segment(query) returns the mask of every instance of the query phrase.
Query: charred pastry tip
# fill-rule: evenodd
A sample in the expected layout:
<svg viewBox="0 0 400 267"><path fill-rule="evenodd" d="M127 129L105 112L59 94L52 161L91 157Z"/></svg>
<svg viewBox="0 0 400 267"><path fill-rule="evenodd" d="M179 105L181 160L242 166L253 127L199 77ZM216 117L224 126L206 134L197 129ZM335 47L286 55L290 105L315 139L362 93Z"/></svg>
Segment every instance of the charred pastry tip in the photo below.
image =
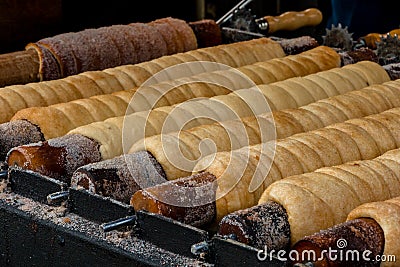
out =
<svg viewBox="0 0 400 267"><path fill-rule="evenodd" d="M18 146L10 150L6 157L6 161L9 166L17 166L23 169L30 170L41 174L70 184L70 180L73 173L77 168L92 162L97 162L101 160L101 155L99 149L99 143L82 135L72 134L48 140L41 142Z"/></svg>
<svg viewBox="0 0 400 267"><path fill-rule="evenodd" d="M310 36L302 36L300 37L292 38L288 39L284 38L277 38L276 41L280 44L284 51L286 55L293 55L301 53L316 47L320 45L319 44L318 41L314 38Z"/></svg>
<svg viewBox="0 0 400 267"><path fill-rule="evenodd" d="M7 154L11 149L15 147L32 143L40 142L45 140L43 134L38 126L26 120L16 120L0 124L0 160L5 160Z"/></svg>
<svg viewBox="0 0 400 267"><path fill-rule="evenodd" d="M378 223L374 220L370 218L358 218L334 226L328 229L322 230L314 234L305 237L294 244L292 250L297 252L297 255L303 255L307 254L309 258L294 259L293 263L298 263L311 262L318 266L379 266L380 262L367 261L363 259L350 258L348 259L336 257L331 258L325 251L332 250L342 251L346 256L348 252L357 251L361 253L364 251L369 251L369 258L374 259L378 255L382 255L384 248L384 232ZM303 253L305 252L312 252L310 253Z"/></svg>
<svg viewBox="0 0 400 267"><path fill-rule="evenodd" d="M192 29L196 37L198 45L198 48L201 48L214 46L221 45L222 43L222 34L219 25L217 25L215 21L210 19L204 19L199 21L189 22L188 24Z"/></svg>
<svg viewBox="0 0 400 267"><path fill-rule="evenodd" d="M339 52L339 53L341 60L341 66L343 66L356 63L362 61L371 61L377 63L379 62L378 57L374 51L369 48L364 47L351 51L343 51Z"/></svg>
<svg viewBox="0 0 400 267"><path fill-rule="evenodd" d="M215 200L216 194L216 177L209 173L205 172L166 182L161 184L137 191L132 197L130 202L135 210L143 210L162 215L187 224L198 227L206 227L214 223L216 216L216 204Z"/></svg>
<svg viewBox="0 0 400 267"><path fill-rule="evenodd" d="M383 66L383 67L386 71L391 79L391 80L395 80L400 79L400 63L391 63L393 64L388 64Z"/></svg>
<svg viewBox="0 0 400 267"><path fill-rule="evenodd" d="M27 145L23 145L16 147L12 148L8 153L6 159L8 166L16 166L21 168L27 170L35 171L43 175L55 178L61 177L64 173L62 169L63 164L62 155L62 149L50 147L46 141L42 142L34 143Z"/></svg>
<svg viewBox="0 0 400 267"><path fill-rule="evenodd" d="M139 151L95 163L91 163L80 167L73 173L71 181L71 186L82 187L90 192L114 199L128 204L132 196L138 190L159 184L167 181L164 171L161 166L149 152L145 151Z"/></svg>
<svg viewBox="0 0 400 267"><path fill-rule="evenodd" d="M270 201L269 202L234 212L223 217L220 223L219 222L218 234L222 236L232 236L236 237L238 241L257 248L262 249L266 246L270 249L280 250L281 249L287 249L290 244L290 227L286 211L280 204Z"/></svg>

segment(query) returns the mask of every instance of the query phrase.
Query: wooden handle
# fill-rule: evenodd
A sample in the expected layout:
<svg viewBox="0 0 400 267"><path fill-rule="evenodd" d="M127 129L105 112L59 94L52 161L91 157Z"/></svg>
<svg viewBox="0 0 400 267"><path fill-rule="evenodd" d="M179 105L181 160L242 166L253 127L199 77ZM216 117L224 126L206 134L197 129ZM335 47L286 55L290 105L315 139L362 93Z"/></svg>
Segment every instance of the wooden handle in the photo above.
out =
<svg viewBox="0 0 400 267"><path fill-rule="evenodd" d="M289 11L282 14L278 16L266 16L261 18L266 21L268 25L268 33L273 33L282 30L286 30L291 31L306 26L315 26L322 22L322 12L315 8L310 8L303 11Z"/></svg>
<svg viewBox="0 0 400 267"><path fill-rule="evenodd" d="M35 82L39 81L39 60L38 55L35 50L28 49L30 50L14 52L0 55L0 87L16 84L25 84L31 82Z"/></svg>

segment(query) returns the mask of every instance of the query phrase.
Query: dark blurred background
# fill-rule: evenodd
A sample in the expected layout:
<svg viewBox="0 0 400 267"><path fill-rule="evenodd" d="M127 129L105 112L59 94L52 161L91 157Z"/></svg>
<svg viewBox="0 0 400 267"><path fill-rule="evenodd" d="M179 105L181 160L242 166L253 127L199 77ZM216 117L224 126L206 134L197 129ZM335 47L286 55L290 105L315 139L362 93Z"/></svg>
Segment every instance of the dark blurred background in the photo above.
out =
<svg viewBox="0 0 400 267"><path fill-rule="evenodd" d="M65 32L82 30L86 28L93 28L115 24L127 24L133 22L147 22L155 19L169 16L183 19L187 21L195 21L203 18L218 19L240 1L228 0L197 0L175 1L150 1L121 0L105 1L83 0L0 0L0 53L23 50L27 42L34 42L42 38ZM323 13L324 17L323 22L315 29L318 35L324 35L327 23L331 15L331 2L327 0L322 1L310 0L255 0L247 6L258 17L269 15L278 15L286 11L299 11L311 7L318 7ZM384 33L398 26L398 21L391 21L391 17L395 10L383 12L377 9L372 3L384 3L384 1L361 0L365 3L362 7L357 9L363 12L357 19L357 27L358 35L366 33L380 31ZM364 15L370 11L370 16Z"/></svg>

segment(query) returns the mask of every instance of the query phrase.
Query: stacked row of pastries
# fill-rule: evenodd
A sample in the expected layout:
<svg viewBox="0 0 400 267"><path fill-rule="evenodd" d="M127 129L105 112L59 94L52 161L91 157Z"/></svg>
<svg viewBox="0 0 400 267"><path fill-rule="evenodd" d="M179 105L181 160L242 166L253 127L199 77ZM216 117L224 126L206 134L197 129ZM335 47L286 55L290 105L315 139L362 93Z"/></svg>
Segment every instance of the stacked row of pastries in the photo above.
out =
<svg viewBox="0 0 400 267"><path fill-rule="evenodd" d="M5 155L12 147L27 143L40 141L63 134L74 126L96 120L104 119L105 111L93 106L113 101L114 105L109 106L107 117L125 112L127 99L144 83L148 85L200 74L202 72L222 70L231 67L235 68L267 61L274 58L282 58L285 54L283 48L279 43L267 38L260 39L199 49L167 56L133 65L124 65L100 71L90 71L56 80L20 85L14 85L5 87L0 90L0 103L3 108L0 114L0 136L0 156L3 161ZM77 99L77 103L72 103L61 106L64 110L70 108L70 112L74 112L75 122L71 122L68 118L59 118L60 110L54 110L53 105L69 102ZM21 120L8 123L19 110L23 114L30 113L31 118L25 117ZM30 123L27 119L31 119L38 124L44 120L46 124L41 125L44 132L35 124ZM85 109L77 109L77 104L86 102ZM185 67L181 64L192 62L189 67ZM150 88L152 96L158 90ZM88 98L98 95L99 98L88 100ZM215 94L210 87L207 92ZM159 74L163 70L168 70ZM53 107L41 109L49 106Z"/></svg>
<svg viewBox="0 0 400 267"><path fill-rule="evenodd" d="M391 198L398 195L397 162L397 154L385 153L399 147L400 112L399 81L392 81L383 67L374 62L364 61L341 67L340 57L332 48L320 46L297 55L286 56L279 44L267 38L197 50L168 56L134 65L127 65L100 71L90 71L58 80L7 87L0 90L0 99L6 108L1 122L7 122L9 130L13 122L28 123L36 128L40 142L16 146L7 151L7 162L11 167L15 165L69 181L78 168L90 163L116 159L121 165L121 158L115 158L125 153L134 154L135 165L146 158L146 164L156 167L156 171L167 184L202 185L212 183L213 202L193 209L189 212L209 212L207 218L219 222L231 213L271 202L279 204L286 215L292 244L308 234L344 221L348 213L359 204ZM165 191L168 186L156 185L147 189L124 192L124 201L132 195L130 202L137 209L146 209L161 213L166 207L148 193L175 195ZM149 85L146 80L161 70L185 62L192 62L201 60L223 63L236 69L207 69L205 62L185 69L186 73L171 76L167 73ZM191 163L188 169L181 168L178 151ZM241 129L245 132L244 143L236 135ZM75 185L82 185L82 175L73 179ZM203 139L212 139L214 144L206 143L198 150ZM337 203L334 199L339 192L343 198ZM248 78L244 83L240 78L243 74ZM186 101L197 97L206 97L200 100ZM364 176L373 177L368 181L362 180ZM372 188L379 188L378 192L370 192ZM350 182L359 187L351 188ZM187 211L179 209L180 215ZM135 179L125 175L124 179ZM71 67L64 65L65 71Z"/></svg>
<svg viewBox="0 0 400 267"><path fill-rule="evenodd" d="M197 42L196 37L190 26L184 20L168 17L145 23L136 22L125 25L115 25L91 29L75 32L64 33L42 39L27 45L25 49L35 49L38 53L40 62L39 71L40 80L49 80L58 79L86 71L101 70L122 65L133 64L148 61L152 59L167 55L193 50L197 48Z"/></svg>
<svg viewBox="0 0 400 267"><path fill-rule="evenodd" d="M184 157L196 164L201 158L214 152L214 143L217 151L229 151L234 149L266 142L276 138L280 139L299 132L304 132L330 125L336 122L341 122L354 117L360 117L386 110L396 105L398 98L394 97L386 101L385 91L390 91L390 86L397 85L394 81L383 83L380 88L376 85L367 88L368 83L379 83L387 81L386 73L382 72L378 79L374 78L369 81L374 67L381 68L370 62L363 62L358 64L316 73L299 78L293 78L272 84L268 87L259 87L263 92L269 103L282 102L271 107L272 112L261 113L255 116L243 117L236 120L224 121L220 124L203 125L169 134L165 132L148 137L133 144L128 151L132 152L146 150L156 158L163 168L168 179L174 179L185 176L190 175L192 170L183 170L171 161L169 152L181 148ZM299 101L300 97L286 98L282 96L276 98L274 92L292 94L296 90L303 95L304 102L293 103L293 99ZM215 141L207 146L200 146L206 138ZM341 80L337 78L337 74L341 77L348 77L348 79ZM366 75L361 70L372 71ZM213 102L209 101L207 103L210 108ZM306 92L301 92L299 88L304 88ZM312 100L306 96L313 96ZM296 82L299 86L293 86ZM376 103L382 103L378 107Z"/></svg>
<svg viewBox="0 0 400 267"><path fill-rule="evenodd" d="M45 38L27 44L24 50L0 55L0 86L59 79L87 71L101 70L118 66L148 61L163 56L198 49L198 39L197 35L186 21L170 17L166 17L146 23L137 22L123 25L122 24L88 29L76 32L68 32ZM211 28L211 33L219 29Z"/></svg>
<svg viewBox="0 0 400 267"><path fill-rule="evenodd" d="M127 152L134 143L143 137L161 133L165 120L169 120L168 131L177 131L188 117L191 121L185 125L186 128L230 119L264 113L273 110L298 107L325 98L376 83L381 83L390 79L384 68L375 63L365 61L339 68L341 63L339 55L331 48L320 46L300 54L244 66L235 70L217 71L204 73L201 77L215 83L223 76L232 88L244 86L240 81L228 78L239 70L256 83L269 83L273 81L287 79L281 82L238 90L223 96L224 88L215 87L221 91L210 90L204 86L189 87L184 91L172 92L171 97L160 95L160 99L155 106L165 106L145 111L155 107L145 104L145 98L154 96L154 90L162 88L163 82L151 87L143 87L136 90L133 99L138 96L139 100L132 108L128 108L129 115L110 118L102 121L102 119L113 116L115 112L120 114L126 109L122 99L114 94L89 98L41 108L22 109L9 125L1 125L12 133L14 122L20 126L29 124L28 130L22 132L39 138L39 141L50 140L38 146L54 144L65 146L69 149L81 143L78 139L93 143L91 147L97 150L86 157L82 157L83 163L113 158ZM195 96L194 91L202 91L205 87L207 92L201 96L219 95L203 100L185 102L180 105L169 106L172 101L180 102ZM13 155L18 154L18 159L26 160L30 158L29 153L20 153L24 148L13 149L9 158L11 166L19 161ZM22 166L44 171L46 159L39 160L39 165L23 163ZM267 42L276 47L273 41L267 39L244 42L243 46ZM176 178L183 173L171 174L166 170L166 176ZM13 139L9 142L2 142L14 148ZM299 77L308 73L315 73L303 78ZM24 142L30 138L15 138ZM60 142L51 139L60 136ZM215 48L217 55L222 49ZM73 166L79 166L78 162L73 162ZM167 87L175 86L165 82ZM185 93L189 93L187 98L183 97ZM68 167L60 169L75 170ZM200 79L198 74L193 80ZM69 131L70 128L83 125ZM30 144L29 151L34 148ZM90 152L82 147L82 151ZM148 92L145 88L152 88ZM168 169L165 163L163 168ZM279 45L278 52L282 49ZM259 53L254 49L254 54ZM209 118L197 118L206 116ZM86 124L92 121L98 122ZM69 138L73 134L75 138ZM33 157L37 160L41 157ZM226 45L232 47L236 45Z"/></svg>
<svg viewBox="0 0 400 267"><path fill-rule="evenodd" d="M367 250L373 251L378 247L381 251L377 254L385 257L400 257L400 252L398 242L400 215L399 203L400 185L400 149L394 149L370 160L353 161L342 165L319 169L314 172L297 176L293 176L273 184L263 195L260 200L261 204L268 199L272 199L283 206L288 214L289 218L293 248L301 252L305 247L306 241L316 243L308 248L322 247L332 239L333 243L342 238L350 244L341 248L345 251L354 249L360 252ZM356 235L365 240L363 244L351 244L352 237L343 235L343 229L347 228L349 224L354 228L358 228ZM380 229L368 235L366 230L369 226L362 220L371 219ZM392 259L391 261L382 261L382 266L396 266L396 262ZM283 195L288 193L298 199L298 203L294 205L293 201ZM367 264L368 259L360 258L361 264ZM368 239L376 240L374 244L369 243ZM341 264L346 264L346 259L343 259ZM376 259L368 255L371 261ZM303 222L307 219L307 224Z"/></svg>
<svg viewBox="0 0 400 267"><path fill-rule="evenodd" d="M277 110L296 107L307 104L328 96L321 86L307 87L305 88L295 83L297 86L293 87L287 86L287 90L283 89L279 85L285 86L294 81L290 79L276 83L238 90L226 95L221 95L202 100L184 102L178 105L162 107L154 109L149 112L140 112L121 117L114 117L101 122L97 122L73 129L67 134L80 134L96 140L101 144L100 149L103 159L108 159L119 155L129 148L138 138L161 133L161 130L178 131L182 121L189 122L184 126L187 128L211 123L215 121L221 121L268 112L270 109ZM379 65L371 62L359 63L374 74L377 83L388 80L388 76ZM344 92L366 86L369 82L363 81L357 78L351 81L351 79L342 77L342 84L338 88ZM317 75L330 76L330 69L325 72L320 72L311 76ZM307 89L317 91L321 94L312 96ZM339 93L333 89L333 83L329 89L333 90L327 93L333 95ZM165 128L163 124L166 119L172 123ZM111 138L115 143L111 144L108 142ZM296 76L295 80L304 80ZM305 97L299 98L295 94L304 96ZM345 72L347 67L340 70ZM337 74L332 75L336 77L341 77ZM123 141L123 134L127 137ZM144 131L144 135L139 134ZM372 66L376 66L375 70Z"/></svg>
<svg viewBox="0 0 400 267"><path fill-rule="evenodd" d="M168 102L177 102L192 98L198 96L211 96L220 94L209 100L188 101L179 106L181 113L176 119L181 121L189 116L202 115L194 112L207 111L213 113L213 109L222 104L232 108L241 116L251 115L251 109L246 107L243 99L251 99L258 88L254 86L250 89L237 90L223 97L222 93L229 93L228 89L244 87L255 84L242 73L252 74L256 83L263 82L267 83L290 77L323 71L338 67L341 60L335 51L327 47L320 46L297 55L291 55L281 59L272 59L267 61L245 66L237 69L205 73L204 80L216 83L218 78L224 78L223 86L207 83L183 85L169 91L163 95L159 92L160 99L154 106L164 106L147 111L139 111L152 108L150 100L146 101L145 98L152 99L155 95L156 90L162 91L163 85L168 88L172 86L169 82L155 84L151 87L142 87L134 94L133 101L127 109L127 104L123 105L121 97L117 98L115 94L102 96L102 98L90 98L42 108L23 109L15 119L5 125L0 125L10 130L16 123L29 122L38 127L39 134L33 136L42 136L49 140L54 137L73 134L83 136L99 143L99 147L102 159L112 158L123 153L122 139L123 133L123 126L128 124L128 131L137 130L128 136L129 144L141 138L140 133L145 125L159 124L176 106L168 106ZM269 93L269 91L279 91L279 88L270 89L264 84L260 91L271 95L270 99L278 103L281 95ZM364 78L356 78L354 83L358 88L371 81ZM377 64L370 62L377 68L376 72L387 78L386 72ZM232 113L218 112L222 117L218 120L225 120L233 117ZM181 83L200 80L199 75L182 80ZM148 132L149 135L159 133L161 129L160 125ZM260 104L257 112L265 111L267 106L265 102ZM120 114L125 112L132 113L126 116L111 117L115 112ZM25 138L18 138L22 142L28 140L35 130L27 131L30 135ZM194 120L191 125L205 123L207 120ZM213 108L204 105L209 102L214 104ZM279 74L278 69L286 69L285 73ZM256 79L257 73L266 77ZM15 142L4 142L13 147ZM306 101L314 101L314 97L309 97ZM347 89L340 90L349 90L354 89L351 84ZM79 111L84 111L88 116L83 116ZM101 118L112 117L102 122ZM89 121L98 121L96 122L85 125ZM178 125L173 126L171 130L177 129ZM107 99L106 104L99 99ZM84 125L68 131L75 126ZM236 80L229 80L232 76ZM337 90L331 94L339 93ZM125 101L130 101L128 96ZM378 74L379 79L383 78ZM296 67L296 71L291 70ZM135 98L140 98L136 102ZM140 110L132 114L135 110Z"/></svg>
<svg viewBox="0 0 400 267"><path fill-rule="evenodd" d="M192 127L198 125L211 124L214 120L222 121L234 118L269 112L268 103L274 103L273 110L301 106L329 96L364 87L371 83L378 83L390 80L387 74L379 64L371 62L361 62L356 65L322 71L302 77L297 77L288 79L268 85L264 85L247 89L238 90L228 95L221 95L206 99L185 102L179 105L162 107L147 111L138 112L125 116L116 117L82 126L71 130L67 135L52 139L43 146L56 141L69 140L63 143L66 147L71 142L70 135L81 136L95 141L99 147L97 154L101 153L101 159L109 159L123 154L125 149L129 149L133 143L143 137L167 131L176 131L187 122L186 127ZM18 154L19 159L24 149L33 150L32 145L12 150L13 165L18 161L14 156ZM328 54L320 53L320 57L324 62L320 68L325 68ZM300 85L303 81L315 86L304 87ZM25 164L24 165L36 170L35 164ZM331 61L337 63L337 56L329 57ZM323 88L325 83L331 83L330 87ZM320 82L314 80L315 76L320 76ZM302 94L306 96L301 99L295 97ZM34 157L22 156L22 160ZM335 86L332 77L336 77ZM341 76L341 72L348 73ZM165 121L167 126L163 127ZM46 169L41 166L39 169ZM35 159L40 158L35 155Z"/></svg>
<svg viewBox="0 0 400 267"><path fill-rule="evenodd" d="M199 49L167 56L137 64L131 65L124 65L99 71L89 71L57 80L34 83L30 83L25 85L13 85L5 87L0 90L0 100L1 106L5 108L0 114L0 122L4 122L9 121L16 112L24 108L33 107L49 106L54 104L67 102L78 99L132 89L139 86L152 77L158 82L164 79L172 79L189 76L206 71L204 68L188 69L182 72L174 73L175 77L153 76L160 71L167 68L178 64L195 61L208 61L220 63L233 67L238 67L268 60L273 58L286 56L283 50L279 43L266 38L254 40L238 44L223 45L219 46Z"/></svg>
<svg viewBox="0 0 400 267"><path fill-rule="evenodd" d="M234 235L241 241L261 249L275 250L285 249L292 252L291 263L312 263L316 266L397 266L396 261L400 255L398 243L399 223L400 156L400 149L394 148L374 158L351 161L329 167L323 167L307 173L290 176L272 183L263 193L257 205L230 213L222 219L219 225L219 234L226 235ZM378 117L374 115L364 118L376 123L391 113L392 118L386 125L394 124L399 125L398 114L398 108L381 113Z"/></svg>
<svg viewBox="0 0 400 267"><path fill-rule="evenodd" d="M108 94L99 95L44 107L33 107L20 110L10 120L26 120L39 126L46 139L53 138L64 135L74 128L110 118L148 110L164 106L169 106L180 103L193 98L209 97L231 93L236 90L248 88L261 84L267 84L293 77L297 77L324 70L338 66L339 59L333 51L321 46L297 55L293 55L281 58L277 58L229 69L203 72L196 75L155 83L148 85L147 84L131 89ZM224 68L224 66L213 66L213 64L201 63L192 63L165 71L166 76L189 69L201 69ZM320 57L323 64L315 66L314 59ZM48 122L57 120L57 125Z"/></svg>
<svg viewBox="0 0 400 267"><path fill-rule="evenodd" d="M382 266L396 266L393 257L398 257L397 239L399 220L398 200L389 200L400 195L400 172L399 144L400 110L373 100L376 96L370 95L369 100L357 93L363 104L355 107L363 107L366 112L374 115L348 120L342 123L334 123L323 128L252 146L226 152L219 152L210 156L211 160L203 159L196 166L204 174L214 176L217 184L214 192L216 221L220 223L220 234L235 236L258 245L261 250L264 245L268 245L268 250L287 249L291 245L300 252L315 249L319 254L324 249L335 248L336 242L346 238L355 243L345 249L350 252L356 249L360 253L367 250L376 255L392 256L392 262L384 262ZM137 191L131 199L131 204L137 209L144 209L164 214L170 205L160 203L165 195L161 189L169 188L162 184ZM382 91L377 99L390 99L400 91L398 80L380 85ZM195 175L179 179L174 184L195 182ZM337 262L325 256L322 260L348 267L349 261ZM347 110L337 107L336 115L344 112L348 113L355 106L349 106ZM182 216L183 212L179 210L179 217L191 223L190 216ZM192 215L194 211L186 210L187 215ZM377 108L385 111L375 114ZM368 264L361 259L358 264ZM176 218L170 211L167 215ZM349 230L354 235L348 236ZM320 231L334 226L326 231Z"/></svg>
<svg viewBox="0 0 400 267"><path fill-rule="evenodd" d="M84 183L80 180L86 180L86 184L96 184L96 175L89 175L92 169L106 168L105 163L115 169L128 169L127 164L122 164L124 157L133 157L127 161L135 165L138 160L132 158L143 156L143 150L147 151L159 165L156 172L162 172L165 178L172 180L191 174L192 169L180 169L169 160L171 150L175 154L178 147L185 151L187 157L192 160L194 164L204 157L215 152L229 151L248 145L254 145L272 140L275 138L282 139L298 133L310 131L350 119L371 115L396 107L400 106L399 81L389 81L379 85L373 85L318 101L295 109L285 109L242 118L198 126L177 132L165 133L147 137L136 142L129 150L129 154L108 160L98 164L92 164L78 169L73 178L73 185ZM98 189L92 188L93 192L110 191L105 189L107 183L99 183ZM206 139L216 145L214 150L211 143L207 150L202 144ZM137 179L150 171L136 172L133 176ZM126 201L126 198L122 199L110 192L117 200ZM107 177L99 177L97 180L108 179ZM163 140L174 140L169 144ZM355 102L358 105L343 104ZM130 172L119 171L124 174Z"/></svg>
<svg viewBox="0 0 400 267"><path fill-rule="evenodd" d="M237 44L224 45L217 47L196 50L189 52L166 57L140 64L149 67L144 70L136 65L119 67L117 68L129 67L133 69L131 73L142 77L138 83L144 82L144 78L161 69L162 65L156 63L164 60L173 66L167 68L148 79L145 85L109 94L105 94L52 105L39 107L40 103L35 102L34 90L22 90L26 98L32 97L31 108L20 109L12 118L10 122L0 124L0 155L3 159L5 155L12 147L28 143L41 141L61 136L79 126L138 111L142 111L181 102L192 98L213 96L227 93L240 88L248 88L260 83L269 83L291 77L304 75L322 70L338 67L339 57L332 49L325 47L318 47L300 54L281 57L282 47L275 42L266 39L243 42L241 46ZM196 61L191 55L197 55L205 51L216 55L213 60L221 64L206 61ZM240 51L245 50L241 54L243 61L238 57L235 62L229 62L236 51ZM230 69L225 63L235 66L254 61L258 62ZM50 81L56 85L54 92L60 92L57 82L61 80ZM286 69L285 73L281 74L277 73L276 69ZM320 65L314 64L314 58L320 58ZM47 96L51 97L53 92L47 88ZM24 106L27 102L22 99L19 103ZM179 64L187 59L187 64ZM174 58L182 58L176 62ZM40 89L46 84L41 83ZM248 52L251 48L253 52ZM251 55L253 59L248 59ZM128 83L124 88L128 88Z"/></svg>

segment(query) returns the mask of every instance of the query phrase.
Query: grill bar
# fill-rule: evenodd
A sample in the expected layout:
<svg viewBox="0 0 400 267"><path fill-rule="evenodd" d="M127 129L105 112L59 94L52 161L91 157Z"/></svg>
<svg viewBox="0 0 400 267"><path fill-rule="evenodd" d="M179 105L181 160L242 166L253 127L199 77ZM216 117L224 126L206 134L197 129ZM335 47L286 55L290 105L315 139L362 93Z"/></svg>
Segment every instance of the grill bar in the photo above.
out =
<svg viewBox="0 0 400 267"><path fill-rule="evenodd" d="M0 251L5 251L0 259L0 263L17 264L26 262L40 264L44 261L55 266L74 265L104 265L117 266L125 264L137 266L149 266L161 264L163 257L173 255L175 261L193 261L195 266L212 266L243 265L260 266L266 263L257 259L258 249L245 245L239 242L214 235L216 226L207 226L207 229L200 229L157 214L141 211L135 212L132 206L112 199L91 193L83 189L69 187L64 183L28 170L12 167L3 173L3 178L9 177L11 191L31 200L38 202L38 205L66 206L68 212L96 224L96 230L99 235L105 235L111 232L122 234L129 233L143 242L167 253L155 259L148 255L153 255L154 248L144 256L124 250L88 233L75 232L47 220L37 219L0 199L0 227L5 230L0 233ZM284 266L284 262L275 258L271 261L268 254L268 266ZM14 240L22 240L25 244L21 250L20 242ZM59 258L64 261L59 263Z"/></svg>

